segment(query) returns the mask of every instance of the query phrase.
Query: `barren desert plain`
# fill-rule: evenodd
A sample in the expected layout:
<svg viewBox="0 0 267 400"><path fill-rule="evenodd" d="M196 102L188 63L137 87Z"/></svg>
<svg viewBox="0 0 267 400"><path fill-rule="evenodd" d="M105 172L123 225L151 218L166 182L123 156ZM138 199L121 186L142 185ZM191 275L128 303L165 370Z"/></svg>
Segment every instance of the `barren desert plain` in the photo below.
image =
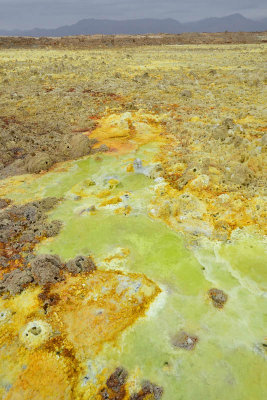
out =
<svg viewBox="0 0 267 400"><path fill-rule="evenodd" d="M267 397L267 281L265 232L266 224L266 159L267 143L266 82L266 32L257 43L197 44L111 47L86 49L65 48L0 48L0 388L0 399L7 400L262 400Z"/></svg>

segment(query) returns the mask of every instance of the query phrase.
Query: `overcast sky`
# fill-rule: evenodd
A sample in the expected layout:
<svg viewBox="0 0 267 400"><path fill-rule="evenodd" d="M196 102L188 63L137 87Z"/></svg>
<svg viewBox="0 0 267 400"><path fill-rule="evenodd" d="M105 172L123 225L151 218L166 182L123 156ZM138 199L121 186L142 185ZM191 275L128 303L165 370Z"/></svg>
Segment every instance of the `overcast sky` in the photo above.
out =
<svg viewBox="0 0 267 400"><path fill-rule="evenodd" d="M0 0L0 29L26 29L36 27L51 28L74 23L83 18L127 19L142 18L174 18L182 22L191 21L213 16L219 17L228 15L234 13L240 13L247 17L256 19L267 17L267 0Z"/></svg>

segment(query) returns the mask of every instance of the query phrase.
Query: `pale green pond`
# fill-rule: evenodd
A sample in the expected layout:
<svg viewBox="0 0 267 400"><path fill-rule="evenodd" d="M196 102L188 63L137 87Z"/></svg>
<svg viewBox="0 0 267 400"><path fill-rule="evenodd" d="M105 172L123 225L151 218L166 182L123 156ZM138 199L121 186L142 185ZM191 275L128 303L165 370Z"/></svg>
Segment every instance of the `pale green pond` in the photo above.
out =
<svg viewBox="0 0 267 400"><path fill-rule="evenodd" d="M146 317L139 320L121 336L119 346L107 345L96 360L88 360L88 365L124 366L130 373L140 369L142 377L164 387L163 400L213 400L217 399L248 400L261 400L267 397L267 353L263 344L267 334L266 281L265 256L263 246L255 241L240 241L219 246L210 244L206 249L186 249L182 237L162 222L151 218L148 213L149 203L156 182L142 174L125 172L130 158L144 157L148 160L154 149L144 148L136 154L114 157L101 155L102 161L90 158L68 163L68 169L62 172L51 172L39 177L31 183L21 185L9 196L20 202L50 196L65 198L51 214L51 219L62 219L64 227L59 235L42 243L37 251L55 253L66 259L81 254L92 254L102 268L107 268L101 260L121 248L129 249L129 257L116 267L125 271L143 273L159 285L162 291L149 310ZM129 193L123 200L123 206L131 206L132 212L128 214L114 214L116 206L98 207L102 199L98 198L99 191L106 190L110 176L120 181L116 188L111 189L113 196ZM171 337L181 329L196 336L200 339L193 351L174 348L171 343ZM223 310L216 309L207 298L207 291L214 287L224 290L229 298ZM87 209L94 205L98 211L91 213ZM79 198L77 194L81 189L85 197ZM90 186L88 178L97 184Z"/></svg>

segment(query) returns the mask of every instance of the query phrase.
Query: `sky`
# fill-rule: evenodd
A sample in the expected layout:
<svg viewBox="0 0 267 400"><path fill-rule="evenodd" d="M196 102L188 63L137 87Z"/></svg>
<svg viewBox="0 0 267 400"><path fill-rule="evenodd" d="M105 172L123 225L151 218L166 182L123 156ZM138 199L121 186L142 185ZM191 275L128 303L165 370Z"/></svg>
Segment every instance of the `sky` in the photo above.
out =
<svg viewBox="0 0 267 400"><path fill-rule="evenodd" d="M183 22L192 21L209 17L220 17L235 13L240 13L246 17L254 19L258 19L267 17L267 0L0 0L0 29L30 29L35 27L46 28L51 28L73 23L85 18L110 19L161 18L173 18Z"/></svg>

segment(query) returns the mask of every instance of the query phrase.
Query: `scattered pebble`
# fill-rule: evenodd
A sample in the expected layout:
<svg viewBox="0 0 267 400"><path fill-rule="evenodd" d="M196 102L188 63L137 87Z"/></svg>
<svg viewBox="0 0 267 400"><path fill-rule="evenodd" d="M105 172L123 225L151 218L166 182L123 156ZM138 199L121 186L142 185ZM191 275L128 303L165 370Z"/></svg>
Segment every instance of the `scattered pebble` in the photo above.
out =
<svg viewBox="0 0 267 400"><path fill-rule="evenodd" d="M227 294L225 294L222 290L214 288L213 288L209 290L208 294L213 303L214 307L222 309L224 306L228 298Z"/></svg>

